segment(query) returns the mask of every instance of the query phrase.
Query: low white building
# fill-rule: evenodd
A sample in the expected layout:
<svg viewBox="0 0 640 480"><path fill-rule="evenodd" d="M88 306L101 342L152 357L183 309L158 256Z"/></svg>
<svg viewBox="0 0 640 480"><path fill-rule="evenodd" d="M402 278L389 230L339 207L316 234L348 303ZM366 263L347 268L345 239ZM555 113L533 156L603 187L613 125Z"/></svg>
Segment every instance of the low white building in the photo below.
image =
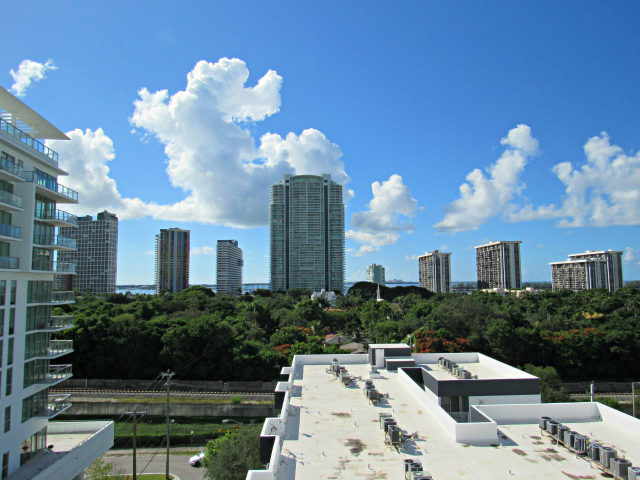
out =
<svg viewBox="0 0 640 480"><path fill-rule="evenodd" d="M337 302L337 297L335 293L330 291L328 292L323 289L319 292L313 292L311 296L311 300L318 300L323 299L329 302L332 306L336 306Z"/></svg>
<svg viewBox="0 0 640 480"><path fill-rule="evenodd" d="M555 420L556 432L563 423L572 435L585 434L592 442L615 447L625 459L640 465L640 421L598 403L540 404L539 379L526 373L478 353L411 354L408 346L400 344L371 344L368 354L336 355L299 355L294 357L291 367L284 368L275 393L276 407L281 409L280 416L266 420L261 433L261 461L267 463L267 469L250 471L246 480L347 478L447 479L461 478L510 480L514 477L565 480L569 478L594 478L605 467L568 448L540 427L541 416ZM411 474L407 469L422 470Z"/></svg>

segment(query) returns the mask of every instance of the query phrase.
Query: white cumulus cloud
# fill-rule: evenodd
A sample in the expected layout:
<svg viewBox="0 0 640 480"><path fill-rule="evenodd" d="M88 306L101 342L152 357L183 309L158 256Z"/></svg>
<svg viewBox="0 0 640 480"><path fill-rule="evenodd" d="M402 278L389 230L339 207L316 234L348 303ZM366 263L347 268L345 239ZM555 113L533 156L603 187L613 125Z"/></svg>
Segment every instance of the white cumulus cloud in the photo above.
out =
<svg viewBox="0 0 640 480"><path fill-rule="evenodd" d="M501 144L507 147L499 159L487 169L487 175L478 168L468 174L466 178L467 182L460 186L460 198L443 208L444 218L434 226L440 232L456 233L463 231L478 229L485 221L501 213L505 214L515 207L511 202L514 196L521 192L525 187L524 183L520 181L520 176L531 157L537 154L539 142L531 136L531 130L529 126L521 124L509 131L507 137L501 140Z"/></svg>
<svg viewBox="0 0 640 480"><path fill-rule="evenodd" d="M629 263L631 263L635 261L638 257L640 253L639 251L631 247L626 247L625 250L623 257L623 261Z"/></svg>
<svg viewBox="0 0 640 480"><path fill-rule="evenodd" d="M191 250L191 255L212 255L215 253L215 249L213 247L207 246L206 245L202 247L192 247Z"/></svg>
<svg viewBox="0 0 640 480"><path fill-rule="evenodd" d="M278 112L281 104L280 90L283 79L270 69L254 86L245 86L250 72L242 60L222 58L216 63L200 61L188 75L186 88L171 95L167 90L152 92L142 88L130 119L132 126L147 139L152 137L164 144L167 161L166 170L172 185L184 192L186 198L174 204L162 205L121 197L106 165L114 157L112 141L100 130L83 135L101 138L100 147L86 151L84 159L92 168L71 164L61 141L54 144L61 154L61 166L80 179L69 181L80 192L83 209L88 201L103 202L97 209L108 208L124 218L151 216L157 219L176 221L191 221L244 228L267 225L270 185L282 179L282 174L331 174L333 179L344 185L351 180L345 171L340 148L331 142L318 130L308 129L297 135L291 132L283 138L279 134L267 133L261 137L258 146L250 131L250 126ZM81 139L79 135L71 135L71 151L85 148L86 143L92 144L92 138ZM345 199L354 193L345 188ZM93 192L94 187L102 193Z"/></svg>
<svg viewBox="0 0 640 480"><path fill-rule="evenodd" d="M605 131L598 136L589 138L584 147L587 163L577 167L568 162L563 162L554 166L552 171L565 186L565 195L559 205L552 204L535 207L529 203L522 210L510 214L511 221L558 218L558 227L582 227L586 226L601 227L616 225L640 225L640 152L633 156L626 155L620 147L610 143L610 139Z"/></svg>
<svg viewBox="0 0 640 480"><path fill-rule="evenodd" d="M410 234L414 227L410 220L415 214L417 207L417 200L412 198L410 188L404 184L401 175L393 174L387 181L372 183L373 198L367 205L368 209L360 212L352 213L350 224L353 230L346 231L346 238L352 239L361 244L360 249L352 256L363 256L374 251L378 251L383 246L395 244L401 235L397 232L406 231ZM399 217L407 217L408 221L402 222Z"/></svg>
<svg viewBox="0 0 640 480"><path fill-rule="evenodd" d="M26 95L26 91L32 83L44 79L46 71L58 70L54 63L50 58L45 64L26 59L21 62L16 73L13 69L9 71L13 78L14 82L10 89L16 96L22 97Z"/></svg>

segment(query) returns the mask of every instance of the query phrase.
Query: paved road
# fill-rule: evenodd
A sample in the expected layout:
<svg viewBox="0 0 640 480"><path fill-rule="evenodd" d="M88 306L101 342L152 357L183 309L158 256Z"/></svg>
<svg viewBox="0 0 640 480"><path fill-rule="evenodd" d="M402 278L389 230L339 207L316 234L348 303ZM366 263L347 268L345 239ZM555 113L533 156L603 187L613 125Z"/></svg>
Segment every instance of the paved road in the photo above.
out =
<svg viewBox="0 0 640 480"><path fill-rule="evenodd" d="M171 454L170 457L170 473L177 475L182 480L203 480L203 468L197 468L190 466L188 462L190 455ZM138 453L137 460L137 469L139 474L151 459L151 461L144 471L144 473L164 473L166 470L166 452L160 451L154 456L146 450L144 453ZM117 469L121 469L124 474L133 474L132 459L132 453L130 449L129 451L109 451L104 458L107 463L114 465Z"/></svg>

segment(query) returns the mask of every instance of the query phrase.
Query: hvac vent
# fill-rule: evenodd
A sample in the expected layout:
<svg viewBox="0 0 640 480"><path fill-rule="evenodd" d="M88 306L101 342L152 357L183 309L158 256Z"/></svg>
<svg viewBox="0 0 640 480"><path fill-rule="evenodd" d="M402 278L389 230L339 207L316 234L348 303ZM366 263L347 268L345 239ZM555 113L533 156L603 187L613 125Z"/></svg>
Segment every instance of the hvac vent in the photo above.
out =
<svg viewBox="0 0 640 480"><path fill-rule="evenodd" d="M392 415L387 413L379 413L379 418L380 428L383 429L384 427L384 423L383 423L385 418L392 418Z"/></svg>
<svg viewBox="0 0 640 480"><path fill-rule="evenodd" d="M629 480L640 480L640 467L630 467L628 470L628 476Z"/></svg>
<svg viewBox="0 0 640 480"><path fill-rule="evenodd" d="M610 461L617 456L617 451L611 447L601 447L600 452L601 464L606 468L610 469Z"/></svg>
<svg viewBox="0 0 640 480"><path fill-rule="evenodd" d="M574 450L575 450L580 453L584 453L586 451L587 447L587 439L586 437L582 435L576 434L574 440L573 446Z"/></svg>
<svg viewBox="0 0 640 480"><path fill-rule="evenodd" d="M547 432L556 437L559 424L560 426L559 422L553 421L555 420L551 420L546 422L546 428Z"/></svg>
<svg viewBox="0 0 640 480"><path fill-rule="evenodd" d="M597 443L591 443L588 450L589 458L594 461L598 463L602 463L600 461L600 451L601 445Z"/></svg>
<svg viewBox="0 0 640 480"><path fill-rule="evenodd" d="M544 417L540 417L539 424L540 429L546 430L547 424L548 421L553 419L550 417L542 416Z"/></svg>
<svg viewBox="0 0 640 480"><path fill-rule="evenodd" d="M556 438L560 439L559 440L564 442L564 433L565 431L569 431L569 427L563 425L559 425L557 429L557 433Z"/></svg>
<svg viewBox="0 0 640 480"><path fill-rule="evenodd" d="M390 417L383 419L383 426L385 433L387 432L389 425L396 425L396 423L397 423L393 417Z"/></svg>
<svg viewBox="0 0 640 480"><path fill-rule="evenodd" d="M617 477L623 478L627 478L629 469L633 465L629 460L622 458L615 458L610 460L610 469L614 474Z"/></svg>

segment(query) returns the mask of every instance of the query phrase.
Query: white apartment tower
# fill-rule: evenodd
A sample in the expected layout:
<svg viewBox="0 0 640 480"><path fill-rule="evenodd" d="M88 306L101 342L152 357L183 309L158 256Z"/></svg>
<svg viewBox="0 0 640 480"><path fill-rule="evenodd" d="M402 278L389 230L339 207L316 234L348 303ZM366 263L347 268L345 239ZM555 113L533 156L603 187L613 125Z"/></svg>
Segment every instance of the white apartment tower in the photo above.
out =
<svg viewBox="0 0 640 480"><path fill-rule="evenodd" d="M96 221L89 215L77 218L77 227L63 227L59 229L60 234L77 242L77 250L60 252L57 256L59 260L76 264L76 274L63 277L66 289L78 288L82 292L89 291L93 293L115 293L116 287L118 236L118 219L116 215L106 211L97 214Z"/></svg>
<svg viewBox="0 0 640 480"><path fill-rule="evenodd" d="M159 294L166 289L172 293L180 292L189 287L190 255L190 231L177 228L171 228L169 229L161 229L160 234L156 235L156 242L155 255L156 259L155 268L156 294Z"/></svg>
<svg viewBox="0 0 640 480"><path fill-rule="evenodd" d="M613 293L623 286L623 278L622 251L606 250L608 251L588 251L584 253L570 255L567 261L550 263L552 270L552 287L554 291L569 289L575 291L582 291L597 288L606 288Z"/></svg>
<svg viewBox="0 0 640 480"><path fill-rule="evenodd" d="M343 186L331 180L330 174L318 175L295 175L284 174L282 181L271 186L271 200L269 212L270 236L270 282L272 291L284 291L293 287L308 289L317 292L322 290L342 292L344 288L345 221L344 216Z"/></svg>
<svg viewBox="0 0 640 480"><path fill-rule="evenodd" d="M238 240L217 240L216 270L217 276L217 285L216 289L218 293L241 293L243 276L243 253L242 249L238 247Z"/></svg>
<svg viewBox="0 0 640 480"><path fill-rule="evenodd" d="M76 228L77 217L57 208L61 204L78 204L78 194L58 183L58 177L67 173L58 166L58 154L44 144L45 139L69 140L66 135L18 99L0 87L0 415L4 421L0 436L0 469L2 478L72 478L83 475L84 469L113 445L113 422L80 422L84 426L69 427L67 422L49 422L56 416L70 407L69 395L50 395L49 388L72 376L72 366L61 363L60 358L74 351L72 341L51 339L53 333L74 327L72 315L53 316L52 307L75 302L73 292L53 290L54 273L75 274L75 264L59 260L61 252L76 250L76 241L59 234L60 227ZM85 432L81 442L74 430ZM55 455L46 448L54 444Z"/></svg>
<svg viewBox="0 0 640 480"><path fill-rule="evenodd" d="M366 273L366 281L369 282L378 284L385 287L385 268L381 265L376 264L372 264L367 266Z"/></svg>
<svg viewBox="0 0 640 480"><path fill-rule="evenodd" d="M613 292L624 286L622 256L624 252L612 250L602 251L590 250L583 253L569 255L570 260L595 259L605 260L606 264L606 272L607 270L606 284L602 286Z"/></svg>
<svg viewBox="0 0 640 480"><path fill-rule="evenodd" d="M452 291L451 276L451 253L441 252L437 249L432 252L428 252L418 257L419 263L419 286L435 293L449 293Z"/></svg>
<svg viewBox="0 0 640 480"><path fill-rule="evenodd" d="M520 246L521 241L494 241L487 244L475 247L476 251L477 269L477 288L481 290L498 288L501 289L522 289Z"/></svg>

